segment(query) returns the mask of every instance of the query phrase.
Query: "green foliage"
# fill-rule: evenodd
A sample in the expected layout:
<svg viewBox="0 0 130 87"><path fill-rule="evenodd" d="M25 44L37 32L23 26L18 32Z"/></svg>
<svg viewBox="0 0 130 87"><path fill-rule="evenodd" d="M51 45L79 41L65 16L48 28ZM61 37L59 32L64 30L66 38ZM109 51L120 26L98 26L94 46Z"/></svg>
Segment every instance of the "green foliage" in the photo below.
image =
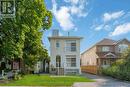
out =
<svg viewBox="0 0 130 87"><path fill-rule="evenodd" d="M118 60L114 63L113 62L112 66L102 70L103 74L111 76L115 78L117 78L123 80L129 80L130 82L130 49L129 49L125 52L124 53L122 56L122 59Z"/></svg>
<svg viewBox="0 0 130 87"><path fill-rule="evenodd" d="M15 18L1 19L2 26L1 24L0 29L0 58L5 58L11 60L16 59L14 58L19 58L23 59L24 63L29 67L30 67L35 64L34 63L42 58L48 58L48 54L46 49L43 46L41 42L41 40L43 32L39 32L42 30L46 30L50 28L52 24L52 16L51 12L46 9L45 5L43 0L16 0L16 16Z"/></svg>

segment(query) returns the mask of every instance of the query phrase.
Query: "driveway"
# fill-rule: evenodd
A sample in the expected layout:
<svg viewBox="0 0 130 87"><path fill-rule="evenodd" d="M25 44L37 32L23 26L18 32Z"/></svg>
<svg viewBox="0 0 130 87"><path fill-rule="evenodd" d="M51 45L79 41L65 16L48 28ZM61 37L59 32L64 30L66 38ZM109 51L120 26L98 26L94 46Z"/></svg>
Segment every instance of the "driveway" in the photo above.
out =
<svg viewBox="0 0 130 87"><path fill-rule="evenodd" d="M130 87L130 82L127 82L114 79L110 77L99 76L85 73L82 74L82 75L88 78L95 80L97 82L84 82L74 83L73 87Z"/></svg>

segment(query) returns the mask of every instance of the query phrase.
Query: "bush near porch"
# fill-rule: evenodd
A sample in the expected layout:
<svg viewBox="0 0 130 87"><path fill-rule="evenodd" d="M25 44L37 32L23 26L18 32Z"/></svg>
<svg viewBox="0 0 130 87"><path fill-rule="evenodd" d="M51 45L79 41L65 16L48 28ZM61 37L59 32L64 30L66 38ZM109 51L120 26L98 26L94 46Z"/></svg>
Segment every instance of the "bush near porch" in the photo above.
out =
<svg viewBox="0 0 130 87"><path fill-rule="evenodd" d="M124 53L122 56L122 59L119 60L115 62L112 66L105 69L102 69L102 73L106 75L112 76L112 77L123 80L130 81L130 49L125 52Z"/></svg>
<svg viewBox="0 0 130 87"><path fill-rule="evenodd" d="M74 82L93 82L93 80L80 76L56 76L42 75L28 75L24 76L21 80L14 81L10 81L9 83L4 84L0 84L2 86L72 86Z"/></svg>

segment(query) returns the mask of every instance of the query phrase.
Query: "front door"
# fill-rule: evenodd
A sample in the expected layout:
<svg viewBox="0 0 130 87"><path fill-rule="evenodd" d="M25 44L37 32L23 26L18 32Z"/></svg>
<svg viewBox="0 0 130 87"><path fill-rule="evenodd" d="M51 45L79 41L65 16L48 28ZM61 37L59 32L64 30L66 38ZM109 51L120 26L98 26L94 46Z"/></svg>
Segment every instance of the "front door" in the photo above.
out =
<svg viewBox="0 0 130 87"><path fill-rule="evenodd" d="M61 67L61 57L60 56L56 56L56 67Z"/></svg>

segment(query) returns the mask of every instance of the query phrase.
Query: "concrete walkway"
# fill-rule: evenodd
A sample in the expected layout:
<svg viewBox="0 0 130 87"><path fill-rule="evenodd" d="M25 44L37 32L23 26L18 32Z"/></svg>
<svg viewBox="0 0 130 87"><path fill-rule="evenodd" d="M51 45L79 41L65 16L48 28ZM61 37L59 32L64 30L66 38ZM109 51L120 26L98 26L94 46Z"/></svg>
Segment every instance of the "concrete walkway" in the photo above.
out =
<svg viewBox="0 0 130 87"><path fill-rule="evenodd" d="M112 77L106 77L100 76L89 74L83 73L82 75L88 78L95 80L97 82L87 82L89 83L85 82L74 83L73 87L130 87L130 82L125 82L111 78Z"/></svg>

